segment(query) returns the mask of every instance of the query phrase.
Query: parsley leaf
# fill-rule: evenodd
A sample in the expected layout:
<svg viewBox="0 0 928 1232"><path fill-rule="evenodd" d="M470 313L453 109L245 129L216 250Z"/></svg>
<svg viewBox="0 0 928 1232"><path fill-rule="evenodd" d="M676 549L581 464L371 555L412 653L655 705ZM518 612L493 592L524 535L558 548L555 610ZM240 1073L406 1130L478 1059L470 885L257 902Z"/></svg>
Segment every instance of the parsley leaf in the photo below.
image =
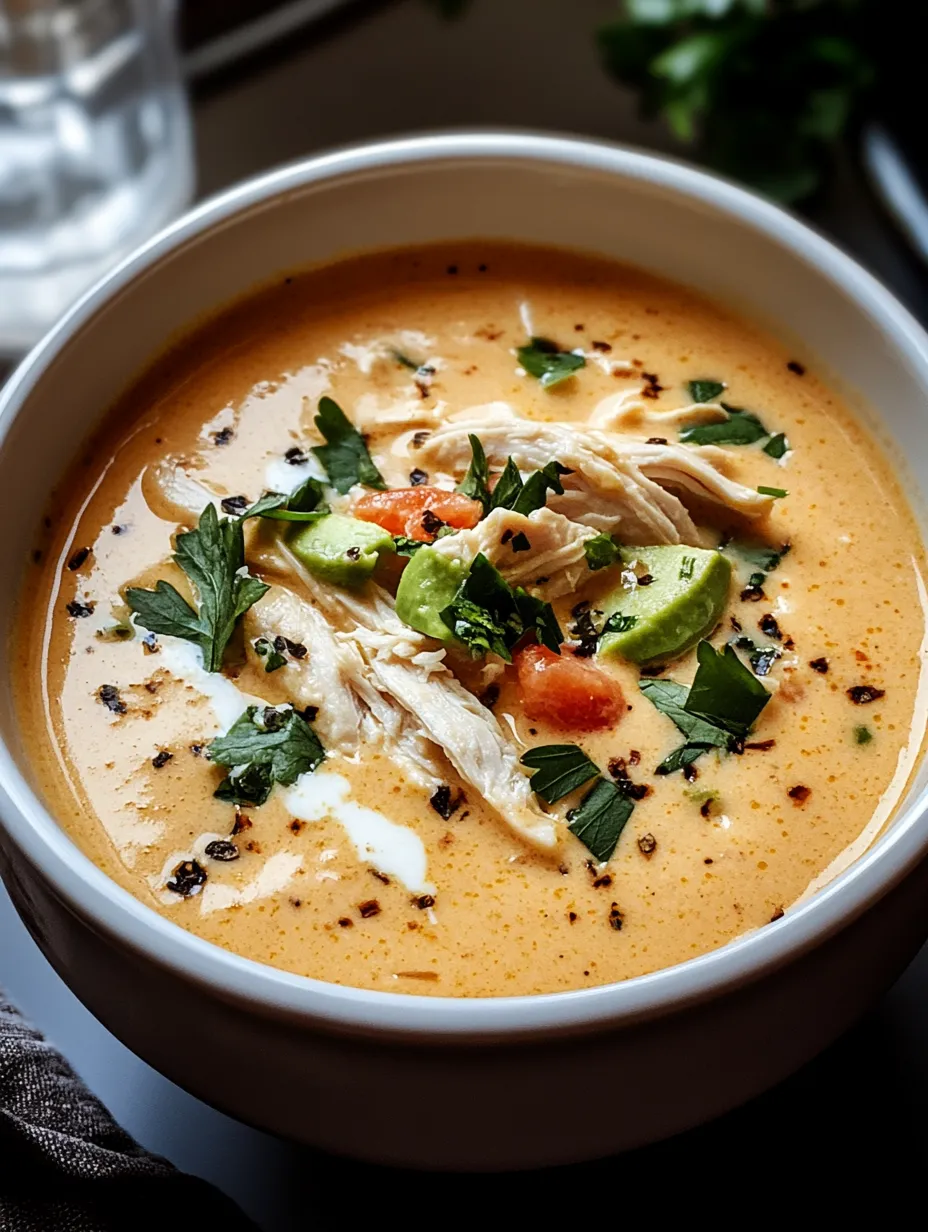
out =
<svg viewBox="0 0 928 1232"><path fill-rule="evenodd" d="M239 804L260 805L266 801L274 784L291 785L301 774L311 772L324 760L325 752L316 734L306 721L295 710L250 706L226 734L213 740L208 747L209 757L214 763L232 769L213 794L218 798Z"/></svg>
<svg viewBox="0 0 928 1232"><path fill-rule="evenodd" d="M620 551L611 536L605 533L600 533L584 542L584 551L589 570L595 571L615 564L620 558Z"/></svg>
<svg viewBox="0 0 928 1232"><path fill-rule="evenodd" d="M585 367L586 362L583 356L567 351L561 351L556 343L544 337L533 337L529 343L518 348L517 355L519 362L527 373L539 379L544 388L549 389L574 376L577 371Z"/></svg>
<svg viewBox="0 0 928 1232"><path fill-rule="evenodd" d="M526 632L534 631L540 643L559 653L563 636L550 604L532 596L520 587L512 588L482 552L476 556L453 601L441 614L443 620L475 658L490 651L511 662L511 649Z"/></svg>
<svg viewBox="0 0 928 1232"><path fill-rule="evenodd" d="M372 459L362 436L333 399L324 395L319 401L315 424L325 440L325 445L313 447L313 452L325 469L331 484L340 493L345 495L354 484L361 483L372 488L384 490L387 486Z"/></svg>
<svg viewBox="0 0 928 1232"><path fill-rule="evenodd" d="M421 548L427 545L425 541L412 539L405 536L393 536L397 555L406 557L410 557Z"/></svg>
<svg viewBox="0 0 928 1232"><path fill-rule="evenodd" d="M497 481L490 497L489 507L490 511L497 508L513 509L516 501L523 488L523 482L519 470L510 456Z"/></svg>
<svg viewBox="0 0 928 1232"><path fill-rule="evenodd" d="M696 379L688 382L687 388L694 403L706 403L716 401L726 388L725 382L709 379Z"/></svg>
<svg viewBox="0 0 928 1232"><path fill-rule="evenodd" d="M181 533L176 536L174 559L194 585L200 606L196 611L169 582L159 580L154 591L130 587L126 593L126 601L142 626L155 633L182 637L197 644L201 649L206 670L213 672L221 670L224 652L240 616L264 595L269 587L243 570L245 565L242 519L220 519L212 503L203 510L196 530Z"/></svg>
<svg viewBox="0 0 928 1232"><path fill-rule="evenodd" d="M769 432L757 416L751 412L722 403L729 419L719 423L692 425L684 428L680 434L680 442L702 445L708 444L723 445L746 445L754 443L768 436Z"/></svg>
<svg viewBox="0 0 928 1232"><path fill-rule="evenodd" d="M599 770L582 749L572 744L536 746L522 756L521 764L534 770L530 782L531 788L547 804L553 804L599 775Z"/></svg>
<svg viewBox="0 0 928 1232"><path fill-rule="evenodd" d="M622 832L634 809L634 802L622 793L616 784L604 778L599 778L577 807L568 811L569 829L590 851L597 861L604 863L612 857Z"/></svg>
<svg viewBox="0 0 928 1232"><path fill-rule="evenodd" d="M290 494L267 492L241 515L243 520L257 516L277 520L307 522L316 520L330 511L328 504L324 501L324 485L317 479L310 477Z"/></svg>
<svg viewBox="0 0 928 1232"><path fill-rule="evenodd" d="M483 508L484 517L490 511L491 503L489 488L489 467L481 441L476 435L470 433L468 437L472 452L472 458L463 480L457 487L456 491L480 502Z"/></svg>
<svg viewBox="0 0 928 1232"><path fill-rule="evenodd" d="M532 473L524 483L514 461L510 456L490 498L490 509L505 508L525 516L545 506L549 489L560 496L564 491L560 476L570 472L556 461L549 462L543 468Z"/></svg>

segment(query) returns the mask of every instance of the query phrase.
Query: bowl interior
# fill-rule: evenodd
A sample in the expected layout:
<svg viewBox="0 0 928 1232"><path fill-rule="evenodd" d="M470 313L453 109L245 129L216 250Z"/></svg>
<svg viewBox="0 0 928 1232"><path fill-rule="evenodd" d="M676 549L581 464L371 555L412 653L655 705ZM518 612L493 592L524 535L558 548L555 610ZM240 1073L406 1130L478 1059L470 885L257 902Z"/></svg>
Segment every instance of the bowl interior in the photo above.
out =
<svg viewBox="0 0 928 1232"><path fill-rule="evenodd" d="M645 267L720 299L788 339L798 355L839 376L841 388L896 459L918 514L928 491L928 437L922 422L928 389L928 344L918 327L891 297L849 260L787 215L739 190L684 167L611 147L517 135L426 138L332 155L245 186L202 208L149 245L80 305L19 373L0 400L0 490L4 494L5 533L0 539L0 574L7 582L0 610L0 641L10 638L12 605L48 495L98 419L147 363L198 319L281 273L358 250L457 238L507 238L583 249ZM17 727L6 655L0 657L0 732L22 776L32 781ZM895 868L920 854L927 840L918 834ZM928 783L924 765L910 788L909 801ZM872 898L886 874L876 872L867 890Z"/></svg>

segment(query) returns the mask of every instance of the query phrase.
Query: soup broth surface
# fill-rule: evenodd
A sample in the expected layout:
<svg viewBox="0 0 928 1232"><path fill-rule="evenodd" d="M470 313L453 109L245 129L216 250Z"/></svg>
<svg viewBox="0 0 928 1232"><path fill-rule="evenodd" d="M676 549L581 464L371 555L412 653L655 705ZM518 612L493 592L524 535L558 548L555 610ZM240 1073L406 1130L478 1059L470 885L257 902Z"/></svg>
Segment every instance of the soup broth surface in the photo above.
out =
<svg viewBox="0 0 928 1232"><path fill-rule="evenodd" d="M923 732L924 594L921 540L896 479L875 443L818 375L767 335L695 294L635 270L569 254L488 242L366 256L284 279L211 321L156 364L122 400L56 493L28 581L17 640L22 716L38 782L69 834L108 874L149 906L203 938L260 962L335 983L424 995L491 996L553 992L619 981L695 957L776 919L861 854L885 826L907 783ZM549 806L531 797L533 824L552 827L554 847L528 840L416 730L417 715L387 695L387 720L356 702L363 738L354 754L327 745L325 762L254 806L213 795L228 769L209 759L209 744L251 705L299 708L319 735L331 721L332 696L299 696L306 673L352 641L353 617L321 609L338 638L321 643L300 617L301 603L321 612L314 585L294 575L276 547L295 523L251 518L243 530L248 569L272 588L237 624L220 672L208 672L193 641L151 633L130 617L125 591L168 580L193 603L196 595L171 557L173 540L211 500L231 519L266 491L288 493L320 470L314 416L328 395L364 433L372 459L389 488L455 487L463 474L436 454L429 438L445 424L564 424L643 444L677 446L689 426L725 422L749 412L764 431L749 444L686 445L731 483L783 491L751 516L665 481L693 517L703 548L722 545L733 572L723 612L706 638L719 654L730 641L746 672L771 695L747 735L699 753L685 771L655 772L686 737L646 691L650 680L691 684L698 665L694 648L657 667L594 653L604 597L624 569L645 577L641 563L580 568L575 584L549 601L565 640L561 655L602 675L622 705L606 729L577 729L545 710L528 715L518 671L493 654L474 659L454 645L444 659L509 749L506 775L524 775L517 758L536 746L576 744L618 791L609 796L609 824L628 811L611 859L602 860L566 827L594 780ZM582 356L583 366L547 388L515 352L535 337L550 340L537 351ZM439 770L442 790L415 780L399 744L377 734L394 719ZM297 603L285 630L259 623L282 592ZM406 556L377 565L388 606ZM398 655L439 654L441 643L422 638ZM354 488L331 505L348 514L365 489ZM525 587L543 597L552 583L539 569ZM738 553L743 543L767 548L767 559ZM648 545L639 528L615 543Z"/></svg>

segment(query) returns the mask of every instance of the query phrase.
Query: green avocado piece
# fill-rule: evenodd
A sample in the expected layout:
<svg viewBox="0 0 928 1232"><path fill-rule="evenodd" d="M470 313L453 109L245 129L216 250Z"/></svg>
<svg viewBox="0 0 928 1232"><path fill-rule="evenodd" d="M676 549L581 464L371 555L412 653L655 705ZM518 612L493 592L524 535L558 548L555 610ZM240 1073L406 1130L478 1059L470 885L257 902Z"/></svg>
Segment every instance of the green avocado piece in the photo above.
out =
<svg viewBox="0 0 928 1232"><path fill-rule="evenodd" d="M608 618L614 614L635 619L623 632L605 632L599 643L599 654L616 655L639 664L670 660L679 656L712 631L722 615L728 599L731 575L731 562L718 551L699 549L681 545L622 548L622 560L626 570L636 564L639 576L646 572L653 580L647 585L619 585L598 603Z"/></svg>
<svg viewBox="0 0 928 1232"><path fill-rule="evenodd" d="M348 587L359 587L368 580L382 555L395 553L395 546L392 536L378 525L338 514L327 514L316 521L305 525L293 532L289 539L289 545L294 554L314 576L337 585Z"/></svg>
<svg viewBox="0 0 928 1232"><path fill-rule="evenodd" d="M441 612L450 605L467 573L467 567L463 562L449 558L427 546L418 549L405 567L396 593L395 608L399 618L414 629L449 645L453 640L452 631L441 617Z"/></svg>

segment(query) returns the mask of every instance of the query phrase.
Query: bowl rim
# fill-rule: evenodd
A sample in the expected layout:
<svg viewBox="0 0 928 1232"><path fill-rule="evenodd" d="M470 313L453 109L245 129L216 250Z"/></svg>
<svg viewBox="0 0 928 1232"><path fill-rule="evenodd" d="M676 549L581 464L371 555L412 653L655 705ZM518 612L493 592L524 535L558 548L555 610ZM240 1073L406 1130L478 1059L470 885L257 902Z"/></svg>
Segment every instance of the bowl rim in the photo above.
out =
<svg viewBox="0 0 928 1232"><path fill-rule="evenodd" d="M241 956L201 939L149 908L101 871L61 829L26 782L5 742L0 738L0 813L2 830L67 905L92 926L152 962L217 997L263 1013L334 1031L431 1041L511 1041L518 1037L596 1031L653 1019L737 990L801 957L846 927L902 880L928 851L928 828L920 825L928 804L927 787L864 855L817 894L791 908L779 921L683 963L619 983L563 992L499 998L436 997L360 989L295 975ZM838 289L894 343L928 393L928 334L886 288L832 242L783 209L734 184L684 163L615 143L546 133L494 130L441 132L356 144L289 164L238 184L194 208L134 252L89 290L23 361L0 394L0 447L45 370L111 298L182 245L248 210L312 185L362 173L453 161L522 163L604 173L665 190L751 229L797 256Z"/></svg>

